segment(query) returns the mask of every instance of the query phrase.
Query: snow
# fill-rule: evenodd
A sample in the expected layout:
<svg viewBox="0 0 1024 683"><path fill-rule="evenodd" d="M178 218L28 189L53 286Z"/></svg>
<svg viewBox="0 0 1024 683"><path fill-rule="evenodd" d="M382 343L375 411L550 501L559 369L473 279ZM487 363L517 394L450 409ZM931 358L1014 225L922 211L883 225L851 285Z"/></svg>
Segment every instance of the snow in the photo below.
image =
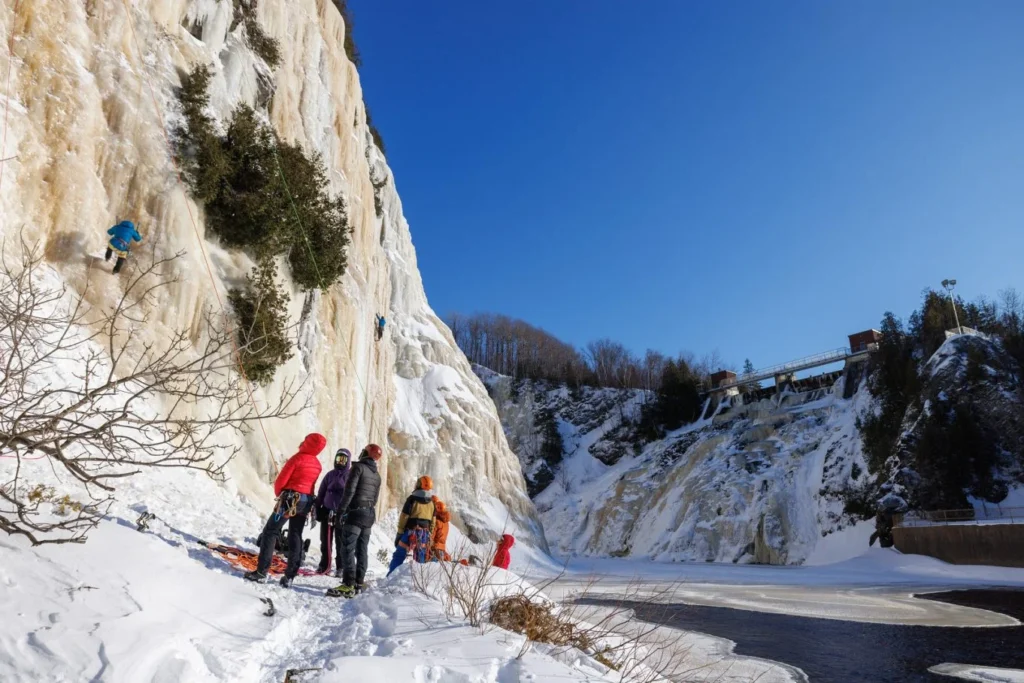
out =
<svg viewBox="0 0 1024 683"><path fill-rule="evenodd" d="M948 564L930 557L910 555L876 547L852 559L821 566L780 566L687 562L664 563L626 559L576 558L568 561L558 585L565 591L585 585L597 576L601 592L614 596L638 580L649 590L666 590L676 602L785 614L876 623L943 626L1003 626L1020 624L1016 619L989 611L914 598L916 594L961 588L1003 586L1024 588L1024 569ZM519 570L534 584L562 570L539 566Z"/></svg>
<svg viewBox="0 0 1024 683"><path fill-rule="evenodd" d="M380 579L385 568L374 558L385 537L378 524L371 549L371 578L380 580L375 587L351 601L326 598L322 592L337 581L324 577L299 577L290 591L271 584L257 586L242 581L237 571L192 541L201 536L237 543L223 533L260 521L244 509L215 506L211 515L181 496L186 490L175 488L179 505L154 522L150 532L138 532L130 520L116 515L100 525L86 544L30 547L20 538L0 540L4 561L0 567L0 608L7 617L0 625L0 680L94 680L115 683L238 681L281 681L288 669L314 668L300 680L325 682L359 680L500 682L524 680L617 681L615 674L582 653L555 652L541 645L523 648L523 637L491 627L475 627L443 606L445 591L438 566L405 566L387 580ZM766 681L793 681L792 671L775 664L731 656L728 643L693 634L686 639L693 666L732 672L717 680L743 682L749 673L769 672ZM535 589L511 572L492 570L483 606L496 597ZM267 618L262 596L271 598L278 614ZM424 582L429 589L425 595L416 587ZM471 577L478 569L459 567ZM182 486L198 483L185 476Z"/></svg>
<svg viewBox="0 0 1024 683"><path fill-rule="evenodd" d="M937 674L979 683L1024 683L1024 670L978 666L964 664L944 663L929 668L930 672Z"/></svg>
<svg viewBox="0 0 1024 683"><path fill-rule="evenodd" d="M635 453L628 420L644 397L638 392L586 388L577 399L563 395L563 388L527 383L518 401L509 400L501 388L511 380L490 373L481 375L492 389L511 444L528 445L535 426L532 414L543 409L555 410L565 452L550 485L534 497L549 541L562 554L647 558L662 561L695 560L722 562L796 564L810 560L817 564L852 557L865 549L870 531L858 524L856 537L843 534L854 523L844 512L843 493L867 474L856 425L857 416L870 407L870 397L863 387L850 401L842 399L843 379L829 389L775 396L749 405L720 404L713 417L683 426ZM524 470L532 476L543 463L530 450L520 452Z"/></svg>

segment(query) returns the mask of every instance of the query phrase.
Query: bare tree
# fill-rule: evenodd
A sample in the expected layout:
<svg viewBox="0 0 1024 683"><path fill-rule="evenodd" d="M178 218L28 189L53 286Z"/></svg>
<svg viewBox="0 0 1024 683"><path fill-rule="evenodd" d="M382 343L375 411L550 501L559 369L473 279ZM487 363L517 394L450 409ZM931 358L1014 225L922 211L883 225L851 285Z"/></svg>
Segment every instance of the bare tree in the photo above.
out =
<svg viewBox="0 0 1024 683"><path fill-rule="evenodd" d="M294 416L304 408L296 382L287 383L267 407L257 406L243 377L236 370L239 351L234 331L205 309L199 325L167 330L151 317L159 296L175 280L169 275L178 256L156 261L122 274L123 291L110 307L88 305L86 294L70 291L44 262L40 250L23 243L20 258L0 258L0 530L25 536L34 544L81 542L113 502L116 482L152 467L197 469L216 479L223 479L225 466L240 448L228 444L228 436L249 431L256 421ZM84 499L64 506L65 517L48 513L44 489L26 478L26 461L41 459L78 481Z"/></svg>

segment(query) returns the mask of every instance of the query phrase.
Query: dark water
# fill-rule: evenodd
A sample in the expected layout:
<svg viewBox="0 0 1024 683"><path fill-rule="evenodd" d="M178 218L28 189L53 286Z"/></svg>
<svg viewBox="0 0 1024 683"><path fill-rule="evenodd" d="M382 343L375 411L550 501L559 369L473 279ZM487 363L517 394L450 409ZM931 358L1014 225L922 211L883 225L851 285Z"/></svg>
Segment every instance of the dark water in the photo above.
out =
<svg viewBox="0 0 1024 683"><path fill-rule="evenodd" d="M813 683L907 683L919 681L949 683L955 679L928 673L927 668L940 663L950 662L1024 669L1024 627L988 628L954 628L873 624L762 613L716 607L681 605L647 607L633 604L638 617L644 620L725 638L736 642L735 653L783 662L801 668ZM929 599L992 610L1024 620L1024 591L1004 590L967 590L927 595Z"/></svg>

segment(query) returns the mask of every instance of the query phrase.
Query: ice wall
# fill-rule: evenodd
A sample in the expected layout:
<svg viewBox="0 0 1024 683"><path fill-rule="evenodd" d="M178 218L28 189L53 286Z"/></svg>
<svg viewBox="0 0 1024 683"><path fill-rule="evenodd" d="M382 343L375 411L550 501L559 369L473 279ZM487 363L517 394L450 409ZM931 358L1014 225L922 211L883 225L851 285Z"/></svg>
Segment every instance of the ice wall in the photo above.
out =
<svg viewBox="0 0 1024 683"><path fill-rule="evenodd" d="M747 405L722 405L714 417L686 426L636 450L640 391L584 388L573 397L565 388L542 382L523 382L513 391L510 379L479 369L490 389L511 442L516 445L528 479L544 488L534 496L549 542L559 554L646 557L664 561L682 560L799 565L814 554L821 540L853 522L844 512L844 494L868 478L855 418L870 406L870 397L863 387L852 399L843 399L843 380L830 389L798 394L786 393ZM563 458L557 463L536 455L536 416L542 413L554 414L562 440ZM554 469L548 477L537 476L546 466Z"/></svg>
<svg viewBox="0 0 1024 683"><path fill-rule="evenodd" d="M292 286L291 318L301 322L295 356L278 374L273 385L256 390L256 401L267 401L289 378L303 378L314 407L292 421L265 423L270 449L259 429L245 439L245 456L234 463L229 488L262 505L269 503L268 481L308 430L322 431L330 440L324 463L340 445L356 450L371 440L386 446L384 509L397 505L420 473L434 476L439 496L451 502L457 522L483 541L507 526L543 546L543 537L515 455L509 450L492 403L447 329L429 307L416 263L415 251L390 169L370 139L358 73L344 54L344 22L330 0L259 0L258 19L265 31L280 42L282 61L273 71L246 47L240 25L233 30L231 0L34 0L4 2L0 15L2 36L13 35L13 61L0 54L0 80L11 66L10 88L2 92L9 107L4 169L0 191L0 229L7 252L19 249L18 234L45 245L47 259L69 285L99 307L114 297L120 284L103 261L104 231L118 218L137 222L146 240L136 251L140 258L165 257L183 250L174 273L179 279L153 313L152 339L166 329L189 326L199 339L203 306L219 311L228 287L243 279L251 264L244 255L224 250L204 230L202 209L189 199L173 165L167 136L178 117L174 92L182 74L201 62L212 65L211 104L222 121L240 101L264 108L281 137L322 153L333 189L346 197L353 226L347 275L328 292L304 297ZM372 323L377 312L389 319L384 340L375 343ZM372 175L381 187L382 219L375 210Z"/></svg>

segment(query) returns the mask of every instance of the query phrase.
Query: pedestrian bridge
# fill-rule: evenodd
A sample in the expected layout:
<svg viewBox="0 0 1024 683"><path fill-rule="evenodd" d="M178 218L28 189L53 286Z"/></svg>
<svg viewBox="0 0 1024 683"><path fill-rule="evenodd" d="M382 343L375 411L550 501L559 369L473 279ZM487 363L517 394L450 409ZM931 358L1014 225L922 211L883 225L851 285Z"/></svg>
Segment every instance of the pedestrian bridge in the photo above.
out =
<svg viewBox="0 0 1024 683"><path fill-rule="evenodd" d="M873 343L864 346L853 352L848 346L761 369L724 380L712 389L712 393L722 392L728 389L757 383L772 378L778 383L780 378L787 378L798 372L809 369L839 362L849 363L864 360L879 347Z"/></svg>

